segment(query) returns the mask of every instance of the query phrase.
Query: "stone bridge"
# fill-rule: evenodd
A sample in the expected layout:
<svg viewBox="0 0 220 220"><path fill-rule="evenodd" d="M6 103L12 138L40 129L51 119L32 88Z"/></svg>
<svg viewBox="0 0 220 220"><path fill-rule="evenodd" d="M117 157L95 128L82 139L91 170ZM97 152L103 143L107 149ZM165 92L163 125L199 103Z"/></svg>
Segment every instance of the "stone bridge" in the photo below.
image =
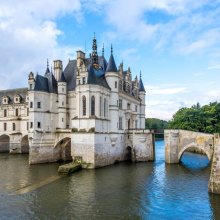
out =
<svg viewBox="0 0 220 220"><path fill-rule="evenodd" d="M197 132L181 130L165 130L164 136L165 140L165 160L167 164L175 163L179 163L184 152L192 150L195 151L200 152L206 155L209 160L211 164L211 168L209 184L209 192L216 193L220 194L220 138L219 134L209 134Z"/></svg>

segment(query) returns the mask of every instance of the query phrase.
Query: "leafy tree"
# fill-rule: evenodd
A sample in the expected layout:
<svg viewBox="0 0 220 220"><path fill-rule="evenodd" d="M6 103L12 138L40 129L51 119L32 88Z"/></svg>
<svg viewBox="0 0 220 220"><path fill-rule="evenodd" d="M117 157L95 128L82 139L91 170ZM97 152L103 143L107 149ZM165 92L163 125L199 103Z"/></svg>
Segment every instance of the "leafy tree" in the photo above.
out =
<svg viewBox="0 0 220 220"><path fill-rule="evenodd" d="M198 103L190 108L182 108L177 111L173 116L173 117L170 122L169 120L168 128L173 129L180 129L196 131L201 132L212 133L216 133L220 132L220 103L216 102L212 102L207 105L202 106Z"/></svg>

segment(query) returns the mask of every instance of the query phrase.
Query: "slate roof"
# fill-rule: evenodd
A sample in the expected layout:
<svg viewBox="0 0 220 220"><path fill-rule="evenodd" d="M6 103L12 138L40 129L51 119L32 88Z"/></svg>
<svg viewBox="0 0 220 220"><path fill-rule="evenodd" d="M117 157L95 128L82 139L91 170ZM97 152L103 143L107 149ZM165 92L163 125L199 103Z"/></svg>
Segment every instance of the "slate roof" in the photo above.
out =
<svg viewBox="0 0 220 220"><path fill-rule="evenodd" d="M102 86L108 89L110 89L110 88L105 78L105 72L104 70L100 68L101 69L96 69L91 66L93 65L89 65L88 71L88 75L87 84L93 84Z"/></svg>
<svg viewBox="0 0 220 220"><path fill-rule="evenodd" d="M26 102L25 99L28 92L28 88L16 88L18 89L14 89L2 90L0 92L0 104L2 103L2 99L5 95L6 96L9 98L9 104L13 103L13 99L15 95L19 95L21 98L21 102L19 103L24 103Z"/></svg>
<svg viewBox="0 0 220 220"><path fill-rule="evenodd" d="M65 69L64 70L64 76L66 80L67 84L67 90L70 91L75 90L76 84L76 78L77 64L76 60L70 60L67 65Z"/></svg>
<svg viewBox="0 0 220 220"><path fill-rule="evenodd" d="M61 76L59 80L59 82L66 82L65 76L64 75L64 71L63 73L62 71Z"/></svg>
<svg viewBox="0 0 220 220"><path fill-rule="evenodd" d="M57 93L57 82L55 78L53 73L51 72L49 72L45 74L45 76L48 80L48 85L49 93Z"/></svg>
<svg viewBox="0 0 220 220"><path fill-rule="evenodd" d="M140 76L139 85L139 91L142 92L146 92L142 81L142 78Z"/></svg>
<svg viewBox="0 0 220 220"><path fill-rule="evenodd" d="M45 77L37 74L35 80L34 92L35 91L40 91L47 92L49 93L48 78Z"/></svg>
<svg viewBox="0 0 220 220"><path fill-rule="evenodd" d="M114 54L111 54L109 60L107 67L106 72L117 72L117 69L113 55Z"/></svg>

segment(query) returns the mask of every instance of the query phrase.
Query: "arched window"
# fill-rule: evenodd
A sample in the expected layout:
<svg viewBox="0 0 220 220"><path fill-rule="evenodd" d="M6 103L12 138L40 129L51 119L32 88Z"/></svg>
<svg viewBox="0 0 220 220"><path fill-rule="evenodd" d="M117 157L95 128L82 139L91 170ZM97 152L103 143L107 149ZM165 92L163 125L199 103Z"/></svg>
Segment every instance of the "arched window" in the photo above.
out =
<svg viewBox="0 0 220 220"><path fill-rule="evenodd" d="M100 110L99 108L100 114L100 118L102 115L102 97L100 97L100 108L99 106Z"/></svg>
<svg viewBox="0 0 220 220"><path fill-rule="evenodd" d="M87 97L83 96L82 101L83 115L84 117L86 114L86 98Z"/></svg>
<svg viewBox="0 0 220 220"><path fill-rule="evenodd" d="M104 117L106 117L106 97L104 100Z"/></svg>
<svg viewBox="0 0 220 220"><path fill-rule="evenodd" d="M92 116L95 115L95 98L93 95L91 98L91 114Z"/></svg>

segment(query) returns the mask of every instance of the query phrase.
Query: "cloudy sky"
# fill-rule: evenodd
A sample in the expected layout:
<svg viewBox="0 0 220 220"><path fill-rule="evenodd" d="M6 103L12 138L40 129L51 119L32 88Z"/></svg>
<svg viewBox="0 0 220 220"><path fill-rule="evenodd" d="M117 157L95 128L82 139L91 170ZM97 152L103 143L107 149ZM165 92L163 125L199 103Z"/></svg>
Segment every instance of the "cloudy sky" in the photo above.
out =
<svg viewBox="0 0 220 220"><path fill-rule="evenodd" d="M27 0L0 0L0 89L14 88L27 86L27 76L30 71L41 74L45 71L47 57L51 64L54 59L61 59L66 64L69 59L75 58L75 51L79 49L86 50L87 56L91 50L91 42L95 31L100 53L103 42L105 46L105 56L108 61L110 50L110 45L113 44L115 60L117 65L123 60L125 69L130 65L133 76L142 72L142 76L146 89L146 116L164 119L170 119L175 112L181 107L190 106L198 102L206 104L212 101L220 101L220 0L130 0Z"/></svg>

